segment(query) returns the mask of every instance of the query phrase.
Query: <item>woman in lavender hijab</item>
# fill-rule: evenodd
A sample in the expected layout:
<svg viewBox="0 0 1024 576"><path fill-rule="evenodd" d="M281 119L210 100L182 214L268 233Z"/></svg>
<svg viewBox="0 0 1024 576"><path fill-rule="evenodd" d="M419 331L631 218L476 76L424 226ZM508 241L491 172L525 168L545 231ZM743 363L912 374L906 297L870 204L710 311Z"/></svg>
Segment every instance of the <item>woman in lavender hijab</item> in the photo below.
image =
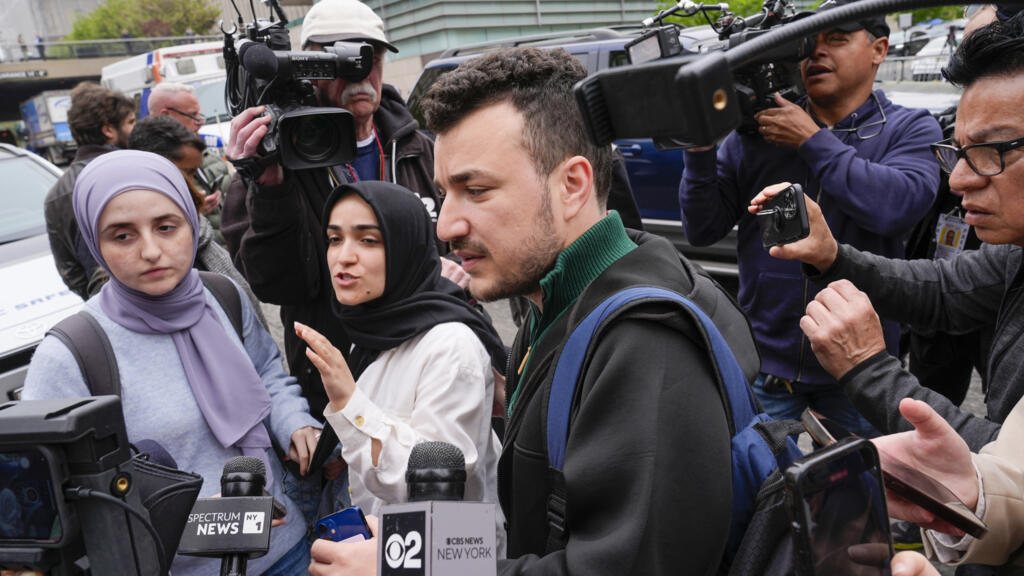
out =
<svg viewBox="0 0 1024 576"><path fill-rule="evenodd" d="M248 563L248 574L306 574L309 562L305 523L296 506L282 491L283 466L271 448L271 433L304 473L320 433L294 378L286 375L277 346L257 320L248 299L242 296L244 338L240 340L223 309L203 284L193 265L199 232L196 211L180 169L163 157L142 151L114 151L91 162L79 176L73 196L75 214L90 253L112 278L99 293L85 303L84 310L96 319L111 342L122 383L122 400L129 441L152 440L162 445L182 469L203 475L202 498L219 493L219 479L225 462L236 455L260 456L267 464L269 489L288 509L284 524L273 528L269 553ZM53 335L45 337L30 363L22 398L88 397L89 391L71 351ZM220 560L176 556L171 569L176 574L219 574Z"/></svg>

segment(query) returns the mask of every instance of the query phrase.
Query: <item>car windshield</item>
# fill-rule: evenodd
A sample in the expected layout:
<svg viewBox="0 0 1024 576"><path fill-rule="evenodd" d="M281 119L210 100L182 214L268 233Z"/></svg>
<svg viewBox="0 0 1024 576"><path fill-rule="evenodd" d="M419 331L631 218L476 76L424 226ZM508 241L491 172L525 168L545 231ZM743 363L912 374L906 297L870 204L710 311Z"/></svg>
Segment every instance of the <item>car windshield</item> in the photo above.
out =
<svg viewBox="0 0 1024 576"><path fill-rule="evenodd" d="M3 208L0 212L0 243L10 242L45 232L44 207L44 200L47 193L57 180L57 176L29 157L21 156L0 157L0 180L4 182Z"/></svg>
<svg viewBox="0 0 1024 576"><path fill-rule="evenodd" d="M195 93L200 105L200 108L205 118L206 123L222 121L231 119L226 108L224 95L226 78L220 78L215 80L194 85Z"/></svg>

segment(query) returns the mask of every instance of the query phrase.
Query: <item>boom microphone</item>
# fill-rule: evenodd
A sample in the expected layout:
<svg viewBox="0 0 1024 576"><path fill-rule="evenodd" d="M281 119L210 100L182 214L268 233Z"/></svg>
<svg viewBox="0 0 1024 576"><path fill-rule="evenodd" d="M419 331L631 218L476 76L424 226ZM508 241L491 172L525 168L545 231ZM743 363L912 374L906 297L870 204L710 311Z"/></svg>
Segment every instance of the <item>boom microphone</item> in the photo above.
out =
<svg viewBox="0 0 1024 576"><path fill-rule="evenodd" d="M472 574L478 576L493 576L496 572L496 549L495 504L479 502L463 502L466 476L464 454L455 446L445 442L426 442L415 445L410 454L406 475L409 503L383 506L380 522L378 576L403 576L409 574L432 576L456 574Z"/></svg>
<svg viewBox="0 0 1024 576"><path fill-rule="evenodd" d="M273 50L265 44L258 42L247 41L242 43L238 50L239 59L242 65L249 73L258 78L264 80L271 80L277 75L278 67L278 60Z"/></svg>

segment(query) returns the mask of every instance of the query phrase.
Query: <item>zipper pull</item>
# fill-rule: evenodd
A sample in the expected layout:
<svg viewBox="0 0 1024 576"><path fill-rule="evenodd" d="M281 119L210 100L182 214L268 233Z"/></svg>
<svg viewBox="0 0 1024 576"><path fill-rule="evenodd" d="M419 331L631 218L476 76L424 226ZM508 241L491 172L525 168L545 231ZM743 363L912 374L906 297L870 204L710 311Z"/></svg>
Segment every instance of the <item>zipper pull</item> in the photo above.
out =
<svg viewBox="0 0 1024 576"><path fill-rule="evenodd" d="M528 346L526 353L517 371L517 377L521 376L531 352L533 346Z"/></svg>

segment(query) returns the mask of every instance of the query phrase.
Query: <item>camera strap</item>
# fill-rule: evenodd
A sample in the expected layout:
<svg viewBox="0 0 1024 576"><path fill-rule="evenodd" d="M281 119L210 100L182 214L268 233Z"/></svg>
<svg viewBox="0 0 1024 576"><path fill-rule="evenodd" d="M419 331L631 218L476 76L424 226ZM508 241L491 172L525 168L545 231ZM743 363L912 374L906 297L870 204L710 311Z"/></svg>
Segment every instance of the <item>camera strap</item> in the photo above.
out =
<svg viewBox="0 0 1024 576"><path fill-rule="evenodd" d="M278 163L279 157L278 152L270 155L261 157L250 157L238 159L233 159L229 157L227 159L246 180L256 181L268 167Z"/></svg>

